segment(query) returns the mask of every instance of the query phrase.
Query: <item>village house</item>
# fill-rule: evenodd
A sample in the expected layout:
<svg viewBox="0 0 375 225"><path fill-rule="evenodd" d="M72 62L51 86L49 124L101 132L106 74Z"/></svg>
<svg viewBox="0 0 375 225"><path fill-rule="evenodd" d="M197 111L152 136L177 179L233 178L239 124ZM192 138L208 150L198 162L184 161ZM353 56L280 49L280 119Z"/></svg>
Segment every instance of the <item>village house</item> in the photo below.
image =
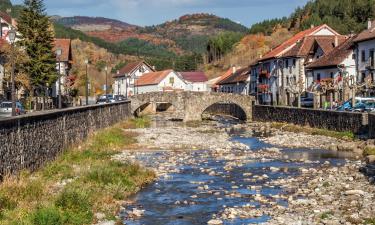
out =
<svg viewBox="0 0 375 225"><path fill-rule="evenodd" d="M250 74L250 69L251 68L248 67L240 69L237 70L229 76L222 80L217 83L219 86L219 92L230 93L236 94L249 95Z"/></svg>
<svg viewBox="0 0 375 225"><path fill-rule="evenodd" d="M136 80L135 87L135 92L140 94L152 92L163 92L182 91L186 91L188 86L180 74L172 70L167 70L163 71L147 73L143 74L140 78Z"/></svg>
<svg viewBox="0 0 375 225"><path fill-rule="evenodd" d="M356 67L357 75L357 81L361 83L367 83L367 90L362 94L369 95L374 95L375 93L374 83L375 79L374 73L375 67L375 21L368 20L368 24L367 29L358 34L358 36L353 40L356 44L356 53L355 51L357 68Z"/></svg>
<svg viewBox="0 0 375 225"><path fill-rule="evenodd" d="M250 83L251 81L251 88L250 93L256 93L256 99L261 104L279 104L290 105L295 104L295 94L297 85L299 90L307 88L309 81L309 77L305 72L305 66L331 51L335 47L346 39L328 26L324 24L298 33L272 50L252 65ZM258 85L255 88L254 84Z"/></svg>
<svg viewBox="0 0 375 225"><path fill-rule="evenodd" d="M333 103L334 101L341 102L345 101L355 96L352 85L356 83L356 63L354 50L355 46L353 40L357 37L353 36L346 40L330 52L310 64L306 67L313 79L312 85L310 87L310 91L316 93L314 99L316 107L322 107L322 103L326 101ZM349 91L351 87L352 91Z"/></svg>
<svg viewBox="0 0 375 225"><path fill-rule="evenodd" d="M8 38L8 33L11 29L15 29L17 25L17 24L16 20L11 17L11 16L4 12L1 12L0 10L0 37L5 40L9 43L10 43L9 36ZM17 41L19 40L17 37L15 41ZM19 37L19 33L17 36Z"/></svg>
<svg viewBox="0 0 375 225"><path fill-rule="evenodd" d="M6 100L11 98L10 94L11 96L9 81L8 83L5 79L5 71L6 55L5 57L4 49L8 44L4 39L0 39L0 101L2 100Z"/></svg>
<svg viewBox="0 0 375 225"><path fill-rule="evenodd" d="M138 62L130 63L126 65L118 71L117 72L113 77L115 81L114 80L113 89L113 94L118 95L122 95L127 97L138 93L135 85L138 79L143 75L147 73L155 72L155 71L154 67L148 64L148 63L144 61L140 61Z"/></svg>
<svg viewBox="0 0 375 225"><path fill-rule="evenodd" d="M184 80L187 85L187 90L190 91L202 92L206 92L208 91L208 87L207 82L208 81L207 77L204 72L179 72L179 74Z"/></svg>
<svg viewBox="0 0 375 225"><path fill-rule="evenodd" d="M237 68L233 66L220 76L212 79L207 82L208 84L208 88L209 88L211 92L218 92L220 91L218 83L219 83L233 74L237 69Z"/></svg>
<svg viewBox="0 0 375 225"><path fill-rule="evenodd" d="M60 56L56 54L56 69L60 78L56 81L52 86L52 96L53 98L57 98L59 93L59 82L61 86L61 92L62 96L66 96L69 94L68 91L68 78L72 66L72 62L73 58L72 59L71 40L69 39L55 39L53 45L53 50L55 53L60 52Z"/></svg>

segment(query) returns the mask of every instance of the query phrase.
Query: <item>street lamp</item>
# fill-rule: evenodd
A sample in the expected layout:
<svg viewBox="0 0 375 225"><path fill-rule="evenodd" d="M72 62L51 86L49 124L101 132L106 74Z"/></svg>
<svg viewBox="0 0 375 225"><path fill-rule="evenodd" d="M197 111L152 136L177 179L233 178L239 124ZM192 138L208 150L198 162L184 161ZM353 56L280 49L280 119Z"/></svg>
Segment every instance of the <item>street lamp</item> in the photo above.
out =
<svg viewBox="0 0 375 225"><path fill-rule="evenodd" d="M85 61L86 66L86 70L85 85L85 91L86 101L86 105L90 104L88 102L88 94L89 90L87 89L89 89L88 78L88 69L89 61L87 58Z"/></svg>
<svg viewBox="0 0 375 225"><path fill-rule="evenodd" d="M108 96L108 66L105 66L104 70L105 68L105 87L106 101L108 104L108 99L109 101Z"/></svg>
<svg viewBox="0 0 375 225"><path fill-rule="evenodd" d="M11 63L12 67L11 72L11 79L12 87L11 91L12 105L12 116L16 116L16 104L15 85L15 67L14 44L16 37L16 32L13 28L8 32L8 36L11 43Z"/></svg>
<svg viewBox="0 0 375 225"><path fill-rule="evenodd" d="M61 94L62 96L61 89L61 65L60 58L62 54L62 49L58 48L57 50L56 48L56 53L58 64L58 108L61 109L62 107L62 98Z"/></svg>

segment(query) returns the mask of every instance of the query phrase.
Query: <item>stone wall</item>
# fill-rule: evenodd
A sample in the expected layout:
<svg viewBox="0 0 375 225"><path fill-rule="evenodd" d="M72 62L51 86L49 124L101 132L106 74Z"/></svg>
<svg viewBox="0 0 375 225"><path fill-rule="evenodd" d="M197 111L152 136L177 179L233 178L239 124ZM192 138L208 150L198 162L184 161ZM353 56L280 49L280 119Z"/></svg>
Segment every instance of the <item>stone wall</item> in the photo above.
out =
<svg viewBox="0 0 375 225"><path fill-rule="evenodd" d="M234 104L218 103L207 108L204 112L205 113L210 114L225 115L229 115L237 118L241 120L246 120L246 114L242 108L237 105Z"/></svg>
<svg viewBox="0 0 375 225"><path fill-rule="evenodd" d="M367 133L368 129L368 113L339 112L335 111L319 110L288 107L263 106L259 105L254 105L253 108L253 121L272 122L282 122L291 123L304 126L306 125L312 127L325 129L337 131L350 131L359 134Z"/></svg>
<svg viewBox="0 0 375 225"><path fill-rule="evenodd" d="M73 144L84 140L91 133L99 129L107 127L127 118L130 116L130 102L119 103L81 107L37 113L18 117L0 120L0 178L6 174L12 174L24 169L35 170L54 159L64 150Z"/></svg>
<svg viewBox="0 0 375 225"><path fill-rule="evenodd" d="M375 139L375 113L369 113L368 116L368 124L369 130L368 134L369 138L374 139Z"/></svg>

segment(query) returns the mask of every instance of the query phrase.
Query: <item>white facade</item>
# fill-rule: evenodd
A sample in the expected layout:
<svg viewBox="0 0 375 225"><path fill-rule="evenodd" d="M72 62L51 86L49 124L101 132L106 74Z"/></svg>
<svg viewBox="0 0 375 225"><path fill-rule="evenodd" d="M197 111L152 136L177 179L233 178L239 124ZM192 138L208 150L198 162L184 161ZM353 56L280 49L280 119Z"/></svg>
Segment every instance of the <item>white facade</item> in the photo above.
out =
<svg viewBox="0 0 375 225"><path fill-rule="evenodd" d="M155 84L148 85L136 86L136 92L140 94L144 93L153 92L170 91L179 90L184 91L188 91L188 86L186 82L175 72L171 71L168 75L163 78L159 83Z"/></svg>
<svg viewBox="0 0 375 225"><path fill-rule="evenodd" d="M209 91L208 86L209 85L205 82L189 82L185 81L186 83L186 90L188 91L201 92L205 92Z"/></svg>
<svg viewBox="0 0 375 225"><path fill-rule="evenodd" d="M241 83L233 84L228 84L220 85L220 92L227 93L239 94L244 95L249 95L249 82L243 83L242 81Z"/></svg>
<svg viewBox="0 0 375 225"><path fill-rule="evenodd" d="M66 90L67 90L66 85L66 79L68 75L69 71L69 63L67 62L59 62L61 63L56 63L56 71L60 72L59 73L60 78L61 92L62 96L67 95ZM59 80L58 78L54 85L52 85L52 97L58 97L59 91Z"/></svg>
<svg viewBox="0 0 375 225"><path fill-rule="evenodd" d="M135 86L136 80L144 74L149 73L154 71L153 69L144 63L142 63L131 71L130 73L126 74L121 74L121 76L114 78L115 80L113 86L112 85L113 94L117 95L130 96L137 94L137 89Z"/></svg>
<svg viewBox="0 0 375 225"><path fill-rule="evenodd" d="M375 49L375 39L372 40L364 41L357 43L357 54L356 52L357 70L358 72L357 77L358 81L363 82L367 76L371 76L373 82L375 79L374 75L375 61L375 53L374 55Z"/></svg>

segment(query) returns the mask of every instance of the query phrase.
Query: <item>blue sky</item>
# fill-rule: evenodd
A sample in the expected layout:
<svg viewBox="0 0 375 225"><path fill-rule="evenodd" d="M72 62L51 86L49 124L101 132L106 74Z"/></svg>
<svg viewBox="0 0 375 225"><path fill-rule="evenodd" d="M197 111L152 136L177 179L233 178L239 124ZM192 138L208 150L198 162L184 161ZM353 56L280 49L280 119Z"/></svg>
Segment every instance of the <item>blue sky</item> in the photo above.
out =
<svg viewBox="0 0 375 225"><path fill-rule="evenodd" d="M179 17L184 14L205 12L228 18L247 26L265 19L287 16L298 6L302 6L309 0L45 0L47 11L49 15L71 16L77 15L84 16L95 16L104 17L121 20L128 23L138 25L148 25L159 24ZM11 0L15 4L20 4L24 0Z"/></svg>

